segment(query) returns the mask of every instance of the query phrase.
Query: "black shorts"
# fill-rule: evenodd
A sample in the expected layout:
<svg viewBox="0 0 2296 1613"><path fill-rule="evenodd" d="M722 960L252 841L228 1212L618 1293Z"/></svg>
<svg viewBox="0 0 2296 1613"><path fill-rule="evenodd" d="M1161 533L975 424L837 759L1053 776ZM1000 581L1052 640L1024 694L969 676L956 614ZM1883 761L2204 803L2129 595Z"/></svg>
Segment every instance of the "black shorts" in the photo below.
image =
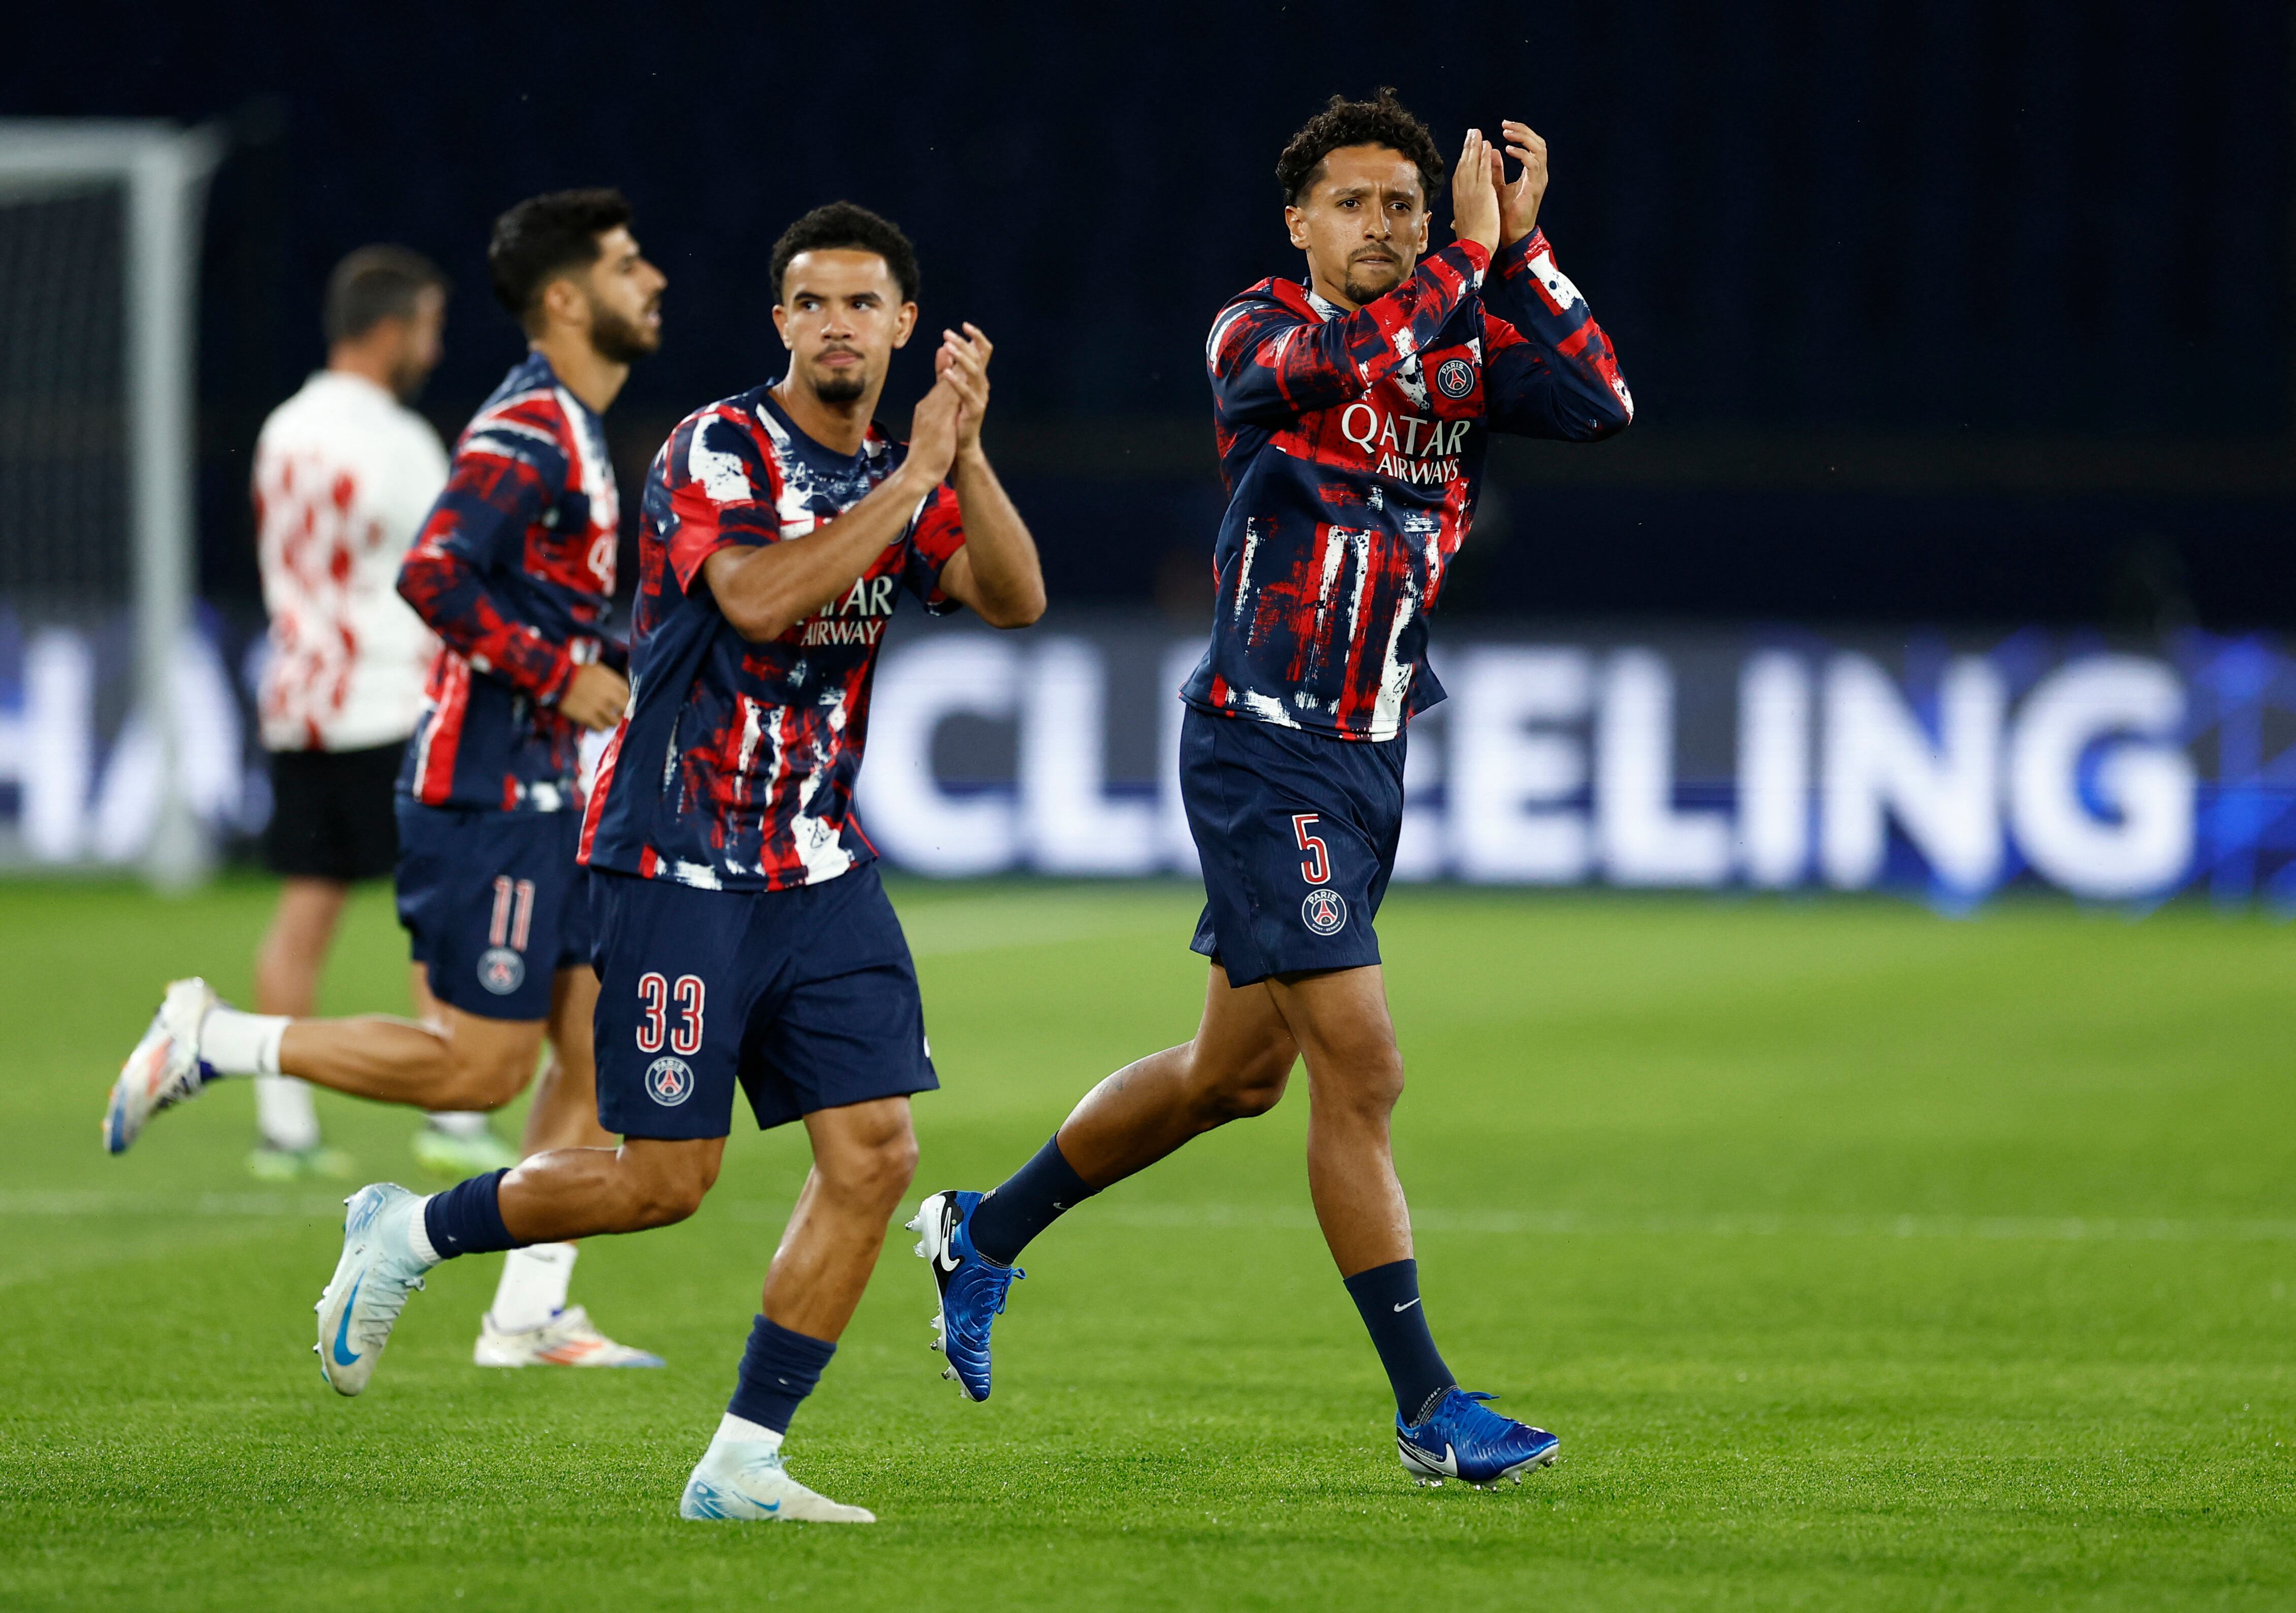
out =
<svg viewBox="0 0 2296 1613"><path fill-rule="evenodd" d="M823 882L776 892L699 889L668 880L594 871L590 875L602 986L595 1015L596 1090L601 1126L614 1134L656 1140L726 1137L738 1086L762 1130L815 1111L936 1089L916 978L906 941L873 862Z"/></svg>
<svg viewBox="0 0 2296 1613"><path fill-rule="evenodd" d="M349 883L390 875L397 860L398 844L392 794L406 748L402 742L350 751L277 751L269 755L273 809L262 839L265 864L277 874Z"/></svg>
<svg viewBox="0 0 2296 1613"><path fill-rule="evenodd" d="M1350 741L1239 717L1213 716L1192 707L1183 718L1180 790L1203 873L1208 899L1191 946L1223 966L1232 986L1240 987L1271 976L1373 965L1382 961L1373 922L1392 873L1401 826L1405 736L1381 742Z"/></svg>

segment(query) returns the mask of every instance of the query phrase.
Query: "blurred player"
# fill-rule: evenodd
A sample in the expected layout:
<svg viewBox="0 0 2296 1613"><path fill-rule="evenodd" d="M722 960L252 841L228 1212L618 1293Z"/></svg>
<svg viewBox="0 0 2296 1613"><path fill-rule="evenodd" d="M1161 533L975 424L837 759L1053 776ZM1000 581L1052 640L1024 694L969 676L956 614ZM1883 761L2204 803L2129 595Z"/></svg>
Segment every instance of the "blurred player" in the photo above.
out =
<svg viewBox="0 0 2296 1613"><path fill-rule="evenodd" d="M1302 1056L1310 1085L1308 1180L1321 1229L1392 1381L1401 1462L1415 1478L1492 1483L1553 1460L1555 1437L1493 1412L1460 1388L1433 1344L1420 1295L1407 1208L1392 1166L1388 1124L1403 1083L1372 926L1398 843L1406 718L1442 697L1423 656L1446 564L1467 533L1489 431L1593 442L1624 429L1632 407L1607 341L1535 225L1548 173L1544 141L1520 123L1502 125L1520 176L1506 184L1499 153L1470 130L1452 187L1454 244L1423 258L1442 160L1426 128L1385 92L1374 102L1334 102L1296 135L1277 163L1291 241L1307 254L1308 284L1264 281L1218 315L1206 348L1229 507L1217 544L1218 609L1210 650L1185 686L1181 788L1209 897L1192 946L1212 961L1204 1015L1194 1040L1142 1060L1101 1082L1033 1159L990 1194L947 1191L926 1198L914 1225L938 1281L948 1373L974 1401L990 1393L989 1339L1024 1246L1059 1215L1217 1126L1272 1109Z"/></svg>
<svg viewBox="0 0 2296 1613"><path fill-rule="evenodd" d="M980 448L989 345L976 330L945 333L906 450L872 421L892 355L914 329L917 271L910 242L884 218L842 202L808 213L783 235L772 259L775 323L791 356L783 380L696 411L676 429L648 472L631 660L636 697L600 767L583 834L600 920L599 1111L622 1148L565 1148L423 1200L390 1184L361 1190L320 1317L324 1370L346 1395L363 1388L411 1285L439 1257L666 1224L690 1216L717 1177L739 1086L761 1128L803 1120L814 1162L770 1266L733 1397L679 1503L685 1519L873 1521L800 1485L783 1467L782 1436L836 1348L914 1169L909 1094L936 1087L912 959L851 807L877 649L901 590L939 613L963 603L1000 627L1032 623L1045 599L1035 545Z"/></svg>
<svg viewBox="0 0 2296 1613"><path fill-rule="evenodd" d="M626 680L607 663L602 624L614 586L619 508L601 418L636 361L658 348L663 275L639 253L626 202L613 191L573 191L529 199L497 219L488 257L496 296L524 325L531 348L474 417L457 446L450 478L400 574L399 591L444 641L398 781L398 907L434 1004L428 1024L379 1016L329 1020L243 1013L221 1003L201 979L176 981L114 1087L104 1134L111 1152L129 1147L148 1118L219 1076L289 1073L354 1095L438 1109L495 1109L532 1082L546 1036L552 1052L526 1125L526 1150L611 1142L596 1121L591 1039L595 992L584 873L575 860L581 816L577 751L581 731L612 727L629 697ZM512 1256L475 1352L485 1365L659 1366L659 1359L606 1339L566 1298L575 1249L557 1242Z"/></svg>
<svg viewBox="0 0 2296 1613"><path fill-rule="evenodd" d="M257 442L254 477L258 553L272 643L258 703L275 801L263 847L267 864L283 878L280 900L256 960L256 1009L270 1015L308 1016L350 884L389 875L398 855L392 790L439 642L396 592L399 567L447 477L447 457L430 423L407 405L439 361L448 282L430 261L403 248L375 245L350 253L330 275L324 313L328 364L267 418ZM324 1146L308 1085L289 1076L256 1077L259 1144L250 1167L265 1179L345 1173L349 1160ZM437 1115L416 1138L416 1153L431 1168L455 1176L507 1163L482 1114Z"/></svg>

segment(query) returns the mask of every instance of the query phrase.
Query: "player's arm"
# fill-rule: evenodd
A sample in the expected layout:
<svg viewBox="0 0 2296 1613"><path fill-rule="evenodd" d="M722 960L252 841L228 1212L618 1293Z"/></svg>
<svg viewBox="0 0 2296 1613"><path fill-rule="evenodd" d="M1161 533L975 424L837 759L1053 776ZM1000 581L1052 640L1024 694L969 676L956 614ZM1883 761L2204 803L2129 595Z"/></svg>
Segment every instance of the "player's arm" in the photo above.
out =
<svg viewBox="0 0 2296 1613"><path fill-rule="evenodd" d="M464 445L399 572L398 592L439 637L480 672L500 678L539 704L556 706L570 719L592 728L610 727L619 719L627 697L627 684L608 667L576 664L565 645L556 644L507 610L485 580L489 565L504 561L519 563L528 527L553 503L564 484L565 463L531 440L504 441L491 430L480 430Z"/></svg>
<svg viewBox="0 0 2296 1613"><path fill-rule="evenodd" d="M940 568L939 591L964 604L992 627L1029 626L1042 616L1046 602L1040 560L1031 535L994 471L980 443L980 429L988 400L988 364L994 348L980 328L966 323L964 335L945 331L943 347L936 356L937 370L953 384L959 404L953 481L964 543Z"/></svg>
<svg viewBox="0 0 2296 1613"><path fill-rule="evenodd" d="M1462 301L1474 291L1489 266L1500 224L1486 175L1490 149L1479 132L1470 130L1453 185L1455 242L1423 259L1408 278L1348 315L1319 322L1308 319L1272 299L1250 295L1229 306L1216 320L1205 350L1218 409L1231 422L1267 425L1357 398L1432 343Z"/></svg>
<svg viewBox="0 0 2296 1613"><path fill-rule="evenodd" d="M1517 178L1507 183L1496 151L1491 155L1490 177L1500 208L1500 247L1483 285L1485 389L1493 428L1512 434L1581 441L1599 440L1622 431L1633 420L1632 400L1610 342L1574 284L1561 272L1536 218L1550 176L1546 142L1526 125L1510 119L1501 124L1508 151L1520 165Z"/></svg>
<svg viewBox="0 0 2296 1613"><path fill-rule="evenodd" d="M770 642L846 594L888 545L899 541L949 469L955 448L957 403L954 387L945 379L937 382L917 407L908 456L900 467L858 504L810 534L752 547L736 544L717 547L699 568L722 614L742 636L752 642ZM684 530L700 512L688 485L676 505Z"/></svg>

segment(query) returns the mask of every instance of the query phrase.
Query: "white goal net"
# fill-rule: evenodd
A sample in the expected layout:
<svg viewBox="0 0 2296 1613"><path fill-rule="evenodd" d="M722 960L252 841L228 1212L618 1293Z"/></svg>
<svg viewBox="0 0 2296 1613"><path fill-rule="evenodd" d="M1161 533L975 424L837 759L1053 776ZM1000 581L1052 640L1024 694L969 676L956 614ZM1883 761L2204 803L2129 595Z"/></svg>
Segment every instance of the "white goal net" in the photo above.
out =
<svg viewBox="0 0 2296 1613"><path fill-rule="evenodd" d="M0 119L0 868L139 864L162 886L197 880L211 860L200 819L202 774L196 692L210 680L184 675L199 643L193 629L193 340L201 213L207 179L222 151L217 136L162 123Z"/></svg>

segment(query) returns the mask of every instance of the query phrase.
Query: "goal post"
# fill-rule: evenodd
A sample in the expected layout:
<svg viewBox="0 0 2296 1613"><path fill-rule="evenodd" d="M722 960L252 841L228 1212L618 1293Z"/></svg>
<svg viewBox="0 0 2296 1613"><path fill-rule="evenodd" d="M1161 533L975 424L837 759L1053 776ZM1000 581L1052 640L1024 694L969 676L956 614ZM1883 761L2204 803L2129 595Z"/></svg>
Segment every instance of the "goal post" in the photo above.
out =
<svg viewBox="0 0 2296 1613"><path fill-rule="evenodd" d="M117 195L119 210L119 429L125 433L126 576L133 626L135 705L154 752L156 803L140 859L150 881L162 888L182 888L206 877L214 856L184 786L185 762L173 674L193 627L195 334L202 218L208 182L226 149L220 132L153 120L0 119L0 202L26 203L58 197ZM79 535L45 529L24 506L0 514L19 530L0 532L0 544L18 547L78 541ZM37 429L42 400L36 387L29 396L10 398L12 430ZM37 766L20 744L20 768ZM55 381L54 405L70 381Z"/></svg>

